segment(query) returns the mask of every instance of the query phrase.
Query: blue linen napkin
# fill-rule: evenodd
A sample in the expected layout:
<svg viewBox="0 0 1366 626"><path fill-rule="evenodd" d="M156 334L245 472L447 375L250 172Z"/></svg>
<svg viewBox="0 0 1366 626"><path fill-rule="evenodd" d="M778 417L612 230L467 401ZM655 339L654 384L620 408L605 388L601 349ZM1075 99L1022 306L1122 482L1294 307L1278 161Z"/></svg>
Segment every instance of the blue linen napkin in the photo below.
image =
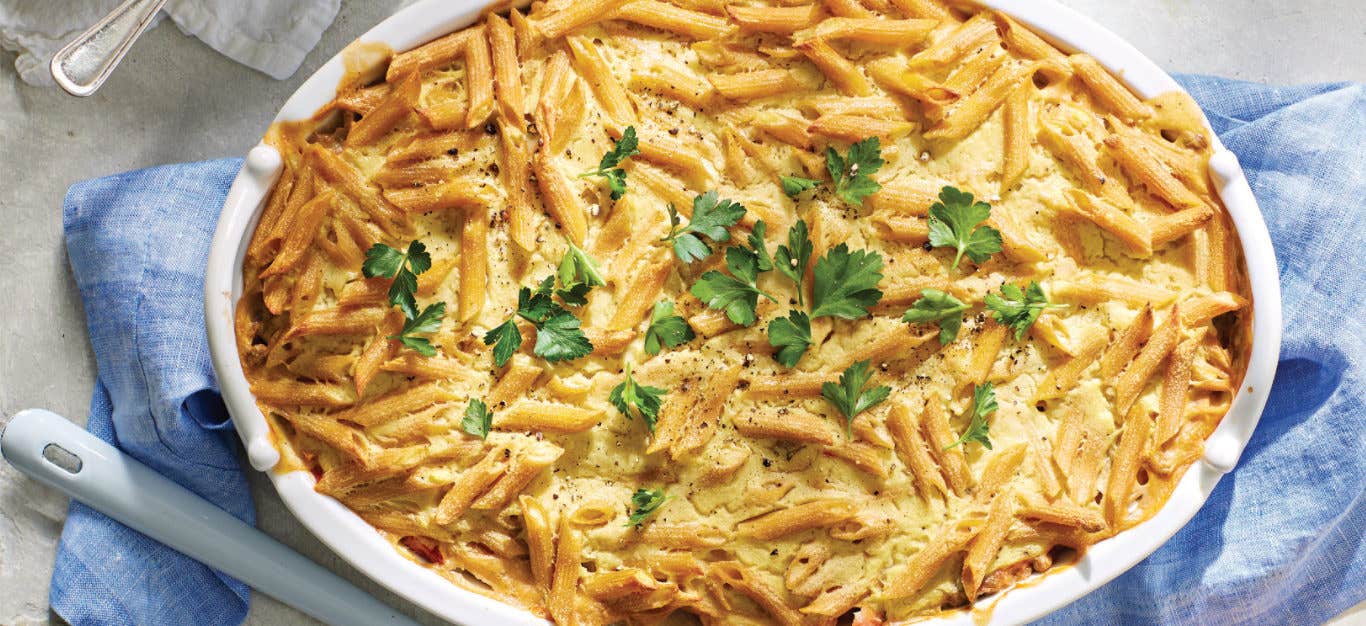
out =
<svg viewBox="0 0 1366 626"><path fill-rule="evenodd" d="M1357 293L1366 288L1358 245L1366 239L1366 213L1359 205L1366 192L1360 148L1366 144L1366 87L1348 84L1272 87L1208 77L1179 77L1203 107L1223 140L1240 158L1266 216L1278 254L1286 327L1281 363L1264 416L1236 471L1225 477L1197 517L1158 552L1115 581L1044 620L1049 625L1141 623L1180 624L1256 623L1317 624L1366 598L1366 510L1361 497L1366 488L1366 423L1360 365L1366 354L1366 332L1358 318ZM89 417L92 432L246 520L253 512L208 360L200 297L207 248L221 203L241 160L224 160L154 168L77 184L68 193L65 209L66 244L85 305L100 374ZM244 618L249 594L243 586L74 502L63 533L51 590L51 606L72 624L236 624Z"/></svg>
<svg viewBox="0 0 1366 626"><path fill-rule="evenodd" d="M203 321L203 276L209 244L227 189L242 163L235 159L152 168L79 183L70 188L64 205L64 231L73 274L81 294L99 372L87 425L92 433L243 520L254 523L254 508L236 452L235 435L216 389ZM126 624L153 625L238 624L246 617L249 588L73 500L62 535L50 590L51 608L74 626Z"/></svg>

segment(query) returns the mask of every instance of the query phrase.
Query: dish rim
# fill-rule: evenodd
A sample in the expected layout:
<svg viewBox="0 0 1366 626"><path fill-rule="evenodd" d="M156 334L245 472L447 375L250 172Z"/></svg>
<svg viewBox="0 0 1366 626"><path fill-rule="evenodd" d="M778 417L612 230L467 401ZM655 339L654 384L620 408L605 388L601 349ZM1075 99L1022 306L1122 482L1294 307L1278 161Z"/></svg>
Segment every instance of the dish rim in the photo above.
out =
<svg viewBox="0 0 1366 626"><path fill-rule="evenodd" d="M313 491L314 477L304 470L280 474L271 470L279 461L266 421L251 393L239 359L233 317L242 288L243 256L263 204L280 171L280 155L263 142L252 149L230 188L211 245L205 276L205 314L211 358L224 400L253 467L266 473L289 510L310 532L351 565L390 590L442 618L465 626L542 625L549 623L522 609L461 588L437 573L405 558L374 528L335 499ZM1224 475L1235 467L1259 420L1268 397L1278 361L1281 336L1281 306L1277 265L1266 224L1236 157L1225 148L1211 129L1214 152L1209 163L1214 184L1236 227L1252 295L1252 342L1246 372L1225 417L1206 441L1204 457L1190 466L1165 504L1147 521L1089 547L1076 562L1038 575L984 603L986 607L952 612L920 623L940 626L972 624L974 612L988 611L991 625L1033 621L1073 602L1115 578L1161 547L1197 513ZM973 4L1002 11L1064 49L1088 53L1144 97L1182 89L1171 76L1127 42L1090 19L1052 0L977 0ZM379 42L402 51L473 23L490 3L482 0L421 0L393 14L352 42ZM326 62L291 95L272 122L305 119L333 98L343 74L343 50Z"/></svg>

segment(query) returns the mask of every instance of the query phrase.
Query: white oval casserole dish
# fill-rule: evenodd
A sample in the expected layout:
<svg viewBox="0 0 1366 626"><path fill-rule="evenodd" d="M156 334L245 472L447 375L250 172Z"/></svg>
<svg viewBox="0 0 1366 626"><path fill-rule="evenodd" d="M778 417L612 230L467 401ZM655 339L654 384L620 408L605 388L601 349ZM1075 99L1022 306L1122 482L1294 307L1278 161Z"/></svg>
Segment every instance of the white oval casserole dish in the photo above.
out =
<svg viewBox="0 0 1366 626"><path fill-rule="evenodd" d="M525 611L461 589L434 572L402 557L375 529L337 501L314 491L314 477L306 471L274 472L279 456L241 367L232 319L241 291L244 253L264 202L280 170L280 156L263 143L252 150L229 191L210 250L205 276L205 310L210 351L222 394L253 467L268 474L283 501L304 526L348 562L389 589L442 618L467 626L547 623ZM1281 310L1277 268L1267 227L1235 156L1216 140L1210 166L1216 187L1237 228L1253 296L1252 346L1246 374L1225 418L1207 440L1204 458L1191 467L1160 511L1143 524L1090 547L1075 565L1059 568L987 602L991 624L1017 624L1037 619L1095 590L1153 553L1196 514L1223 475L1232 470L1255 428L1268 397L1280 350ZM1051 0L982 0L980 4L1004 11L1066 50L1089 53L1144 97L1182 89L1173 79L1129 44L1085 17ZM422 0L396 13L363 35L358 41L382 43L400 52L475 22L486 3L481 0ZM274 121L302 120L332 99L345 68L340 54L323 65L287 101ZM968 611L957 611L927 622L940 625L974 623Z"/></svg>

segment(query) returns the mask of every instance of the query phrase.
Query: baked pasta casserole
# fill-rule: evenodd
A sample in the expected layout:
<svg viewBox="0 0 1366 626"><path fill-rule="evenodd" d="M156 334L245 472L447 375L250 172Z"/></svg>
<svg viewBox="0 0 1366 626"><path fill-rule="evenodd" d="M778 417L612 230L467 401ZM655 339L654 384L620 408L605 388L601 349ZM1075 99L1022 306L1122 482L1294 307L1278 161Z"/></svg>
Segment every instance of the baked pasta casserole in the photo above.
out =
<svg viewBox="0 0 1366 626"><path fill-rule="evenodd" d="M1251 323L1247 281L1232 225L1208 178L1211 138L1196 105L1181 93L1142 100L1089 56L1064 53L1004 14L929 0L552 0L523 9L493 8L474 25L404 52L354 45L336 98L309 120L275 124L265 139L283 155L283 169L248 245L236 329L242 363L283 458L279 471L311 471L318 489L369 522L406 557L469 589L562 624L656 623L773 624L895 623L973 604L1145 520L1160 508L1227 410L1243 375Z"/></svg>

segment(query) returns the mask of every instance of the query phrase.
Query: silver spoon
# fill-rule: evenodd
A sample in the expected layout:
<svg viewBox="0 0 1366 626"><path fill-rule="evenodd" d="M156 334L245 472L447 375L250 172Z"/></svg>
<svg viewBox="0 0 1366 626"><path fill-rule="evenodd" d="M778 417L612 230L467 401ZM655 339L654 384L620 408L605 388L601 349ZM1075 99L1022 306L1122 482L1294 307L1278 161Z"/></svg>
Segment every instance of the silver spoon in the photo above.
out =
<svg viewBox="0 0 1366 626"><path fill-rule="evenodd" d="M91 95L103 84L138 38L165 4L167 0L126 0L108 15L57 52L50 63L50 73L59 87L73 95L83 97Z"/></svg>

